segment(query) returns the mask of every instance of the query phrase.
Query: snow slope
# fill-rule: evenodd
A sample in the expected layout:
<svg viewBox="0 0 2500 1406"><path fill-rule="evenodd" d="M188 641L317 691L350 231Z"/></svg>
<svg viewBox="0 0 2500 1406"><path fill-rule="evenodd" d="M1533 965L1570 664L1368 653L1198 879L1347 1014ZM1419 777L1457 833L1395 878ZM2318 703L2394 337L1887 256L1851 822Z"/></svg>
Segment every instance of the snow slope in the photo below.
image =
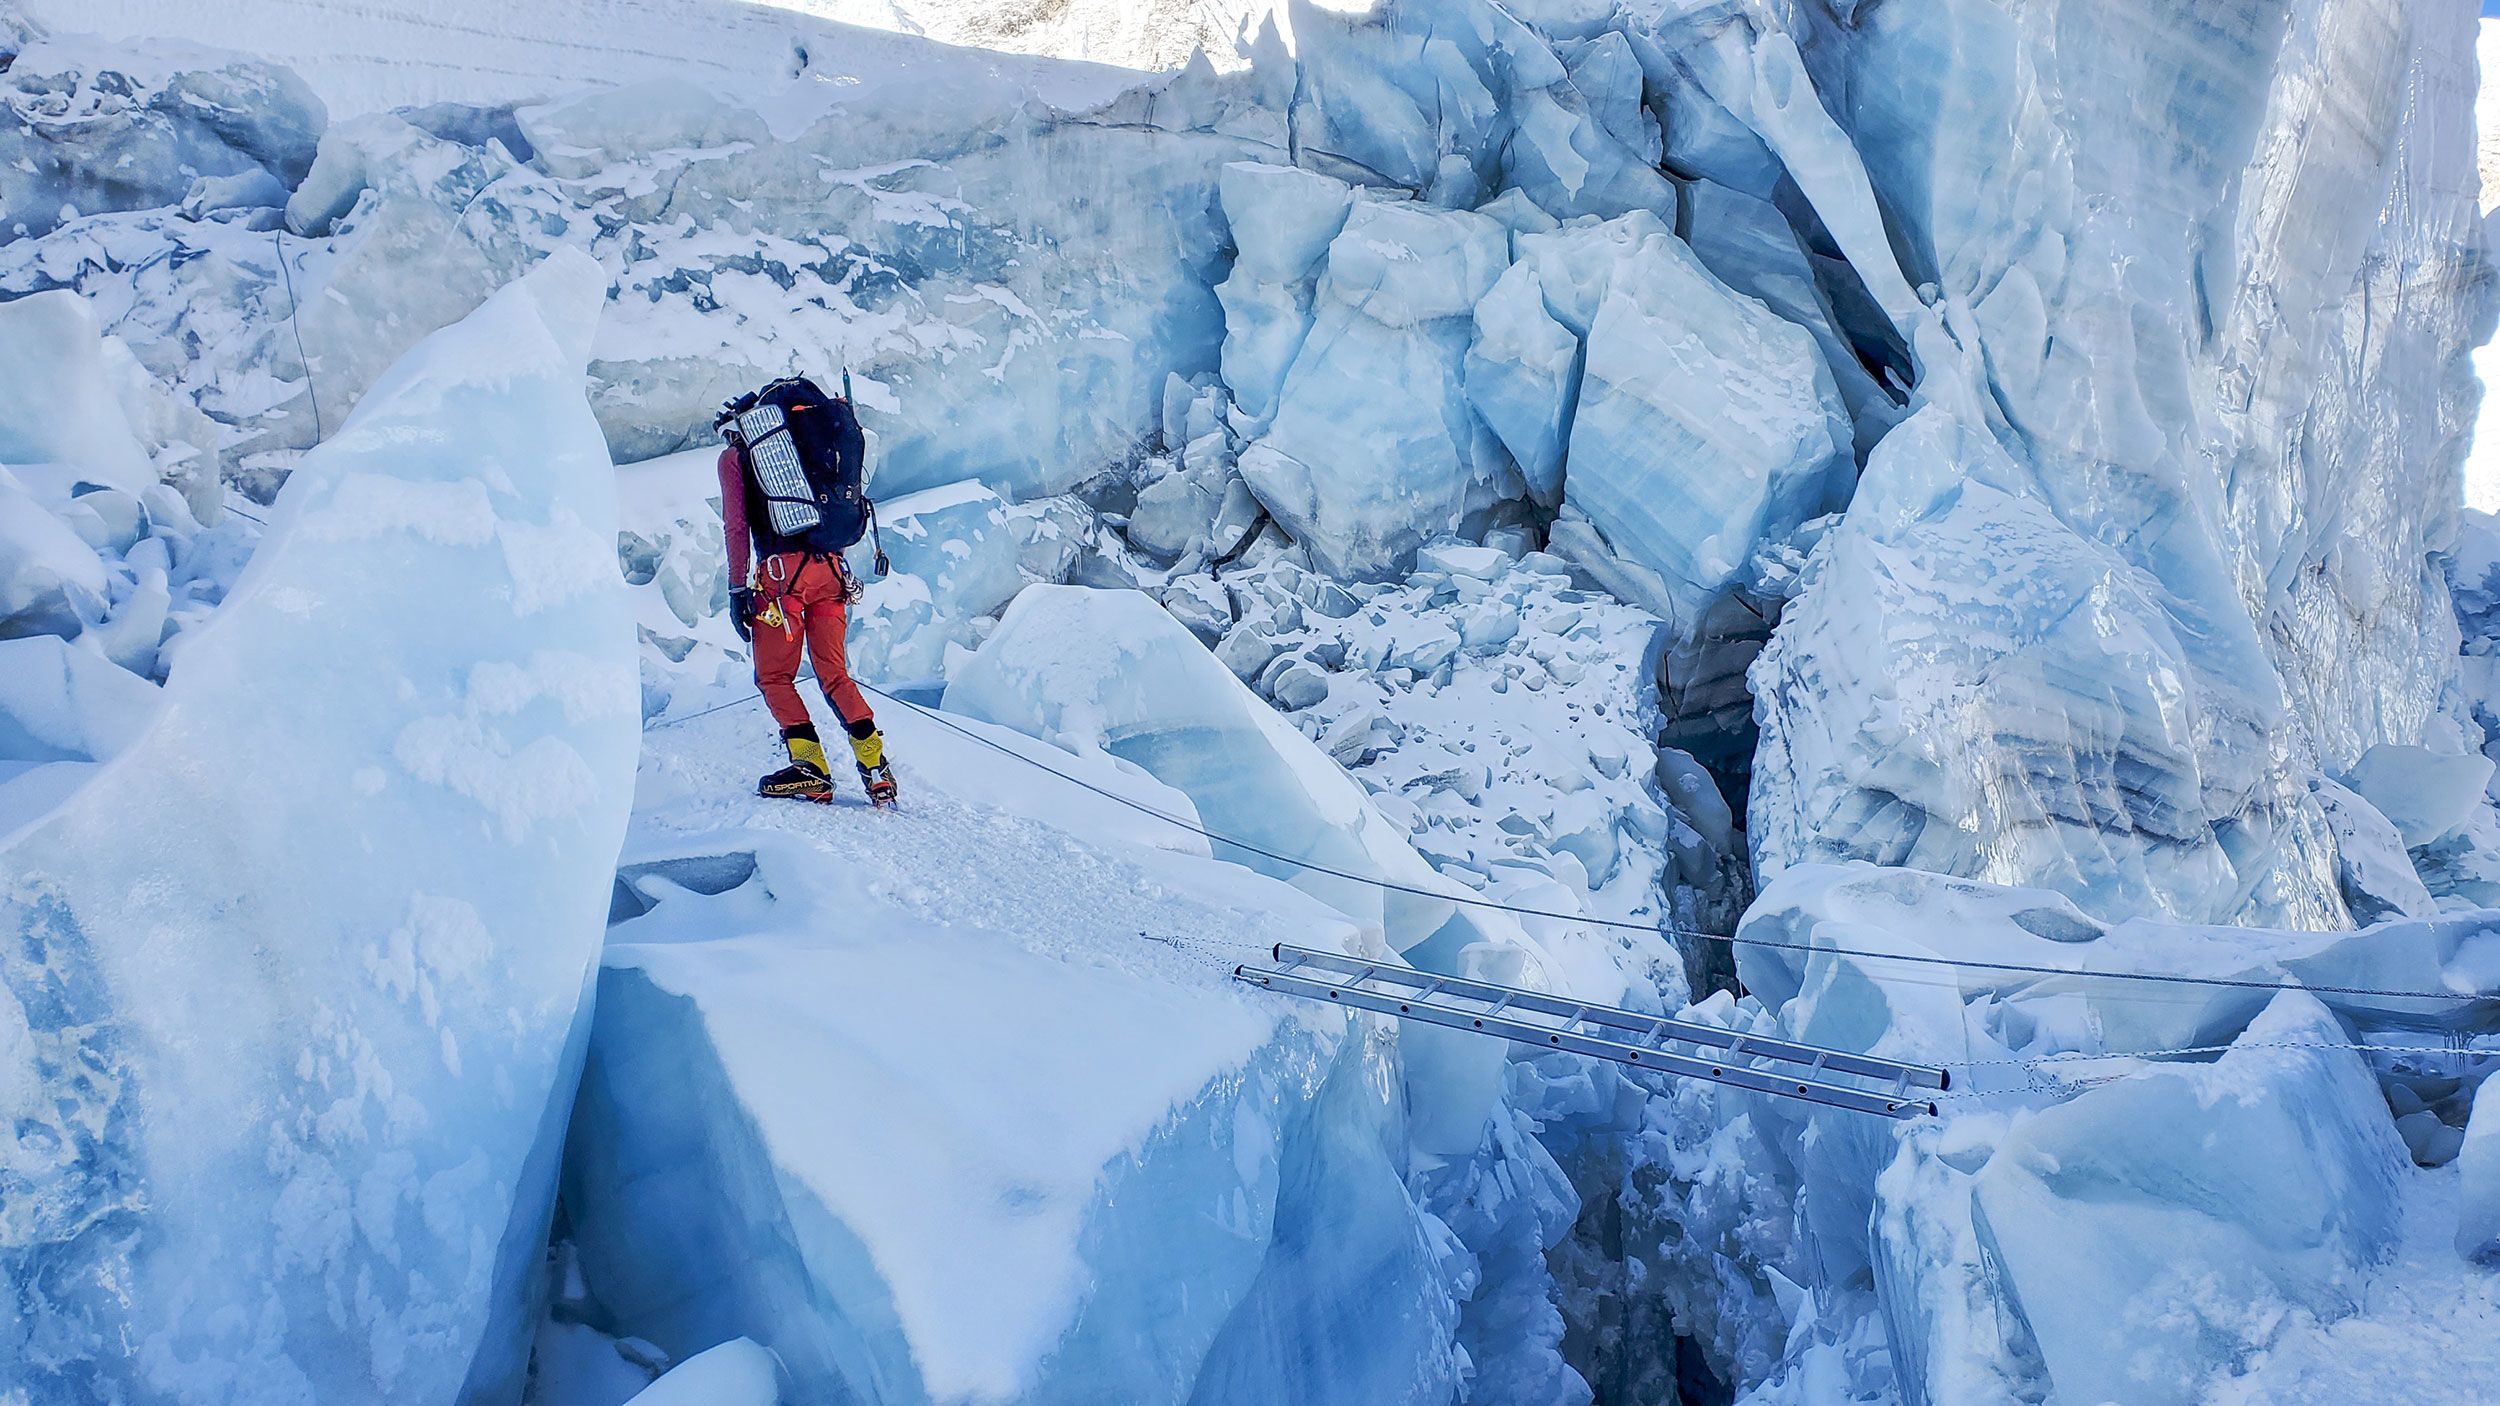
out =
<svg viewBox="0 0 2500 1406"><path fill-rule="evenodd" d="M120 51L139 41L167 41L246 53L294 70L320 95L333 121L404 107L453 102L505 107L593 89L668 78L755 99L794 116L841 102L867 108L941 83L958 94L986 85L1025 88L1052 105L1080 108L1104 101L1143 76L1104 67L945 47L808 13L814 7L731 0L573 0L563 5L499 4L481 0L388 0L346 7L317 0L248 0L204 6L173 0L15 0L21 15L57 35L94 35Z"/></svg>
<svg viewBox="0 0 2500 1406"><path fill-rule="evenodd" d="M2206 1406L2262 1406L2266 1403L2396 1400L2446 1406L2500 1400L2500 1275L2461 1259L2440 1232L2456 1220L2458 1176L2450 1169L2411 1172L2403 1189L2403 1236L2393 1254L2361 1290L2358 1312L2326 1324L2298 1316L2275 1341L2239 1370L2220 1372L2204 1393Z"/></svg>
<svg viewBox="0 0 2500 1406"><path fill-rule="evenodd" d="M746 785L772 734L751 706L654 729L646 747L636 834L627 849L567 1185L568 1216L592 1297L678 1356L743 1333L778 1354L800 1399L1004 1400L1433 1400L1446 1391L1452 1288L1441 1279L1436 1225L1404 1190L1395 1044L1332 1011L1292 1008L1231 983L1229 967L1278 941L1375 946L1372 934L1290 889L1214 859L1120 840L1058 782L889 704L884 717L907 796L899 813L757 801ZM1176 798L1133 770L965 723L1000 744L1164 809Z"/></svg>

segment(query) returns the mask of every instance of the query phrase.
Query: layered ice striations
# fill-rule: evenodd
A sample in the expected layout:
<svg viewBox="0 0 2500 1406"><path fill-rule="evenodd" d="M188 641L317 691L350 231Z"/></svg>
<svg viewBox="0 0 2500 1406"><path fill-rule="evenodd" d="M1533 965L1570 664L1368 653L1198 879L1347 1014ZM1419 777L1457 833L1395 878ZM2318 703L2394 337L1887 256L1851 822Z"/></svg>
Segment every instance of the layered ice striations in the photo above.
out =
<svg viewBox="0 0 2500 1406"><path fill-rule="evenodd" d="M2159 581L2109 548L2068 530L1994 439L1931 405L1879 444L1846 518L1810 560L1803 589L1752 675L1764 731L1756 760L1753 839L1758 864L1772 874L1794 863L1854 857L2007 883L2050 884L2106 917L2153 914L2207 922L2260 913L2318 926L2340 918L2324 825L2307 790L2269 760L2269 736L2287 713L2274 675L2253 659L2237 672L2199 669L2204 644L2182 628Z"/></svg>
<svg viewBox="0 0 2500 1406"><path fill-rule="evenodd" d="M1338 575L1377 576L1407 562L1428 535L1451 531L1504 496L1507 464L1466 396L1466 357L1474 326L1471 313L1507 264L1508 230L1481 214L1367 199L1355 202L1327 250L1300 348L1282 377L1277 408L1265 434L1242 455L1240 471L1264 504L1324 568Z"/></svg>
<svg viewBox="0 0 2500 1406"><path fill-rule="evenodd" d="M1754 675L1765 742L1752 801L1763 866L1845 855L2056 886L2098 912L2297 926L2342 925L2333 843L2304 778L2345 773L2375 744L2443 745L2453 626L2433 556L2453 534L2465 350L2487 327L2489 271L2473 206L2463 10L2342 0L2211 13L2149 3L1875 7L1808 48L1815 75L1897 229L1910 275L1933 287L1935 312L1914 326L1925 411L1877 449L1865 490L1809 571L1805 597Z"/></svg>
<svg viewBox="0 0 2500 1406"><path fill-rule="evenodd" d="M298 1402L339 1396L392 1403L511 1398L522 1382L564 1114L587 1032L586 999L636 751L630 627L613 573L610 466L579 380L605 284L595 265L557 259L403 361L290 484L269 543L210 628L187 642L152 726L58 809L10 840L1 905L0 1028L23 1054L10 1215L0 1231L1 1335L14 1386L35 1401Z"/></svg>

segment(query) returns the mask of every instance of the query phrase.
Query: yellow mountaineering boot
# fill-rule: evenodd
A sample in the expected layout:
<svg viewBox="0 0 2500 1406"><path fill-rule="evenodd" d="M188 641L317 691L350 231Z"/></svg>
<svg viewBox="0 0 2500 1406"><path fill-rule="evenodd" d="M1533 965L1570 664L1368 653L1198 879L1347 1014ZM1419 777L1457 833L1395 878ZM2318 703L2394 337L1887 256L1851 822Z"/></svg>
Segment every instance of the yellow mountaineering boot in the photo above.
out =
<svg viewBox="0 0 2500 1406"><path fill-rule="evenodd" d="M765 797L807 800L822 804L831 802L832 791L825 755L813 725L803 725L784 729L783 738L791 760L790 765L759 779L758 794Z"/></svg>
<svg viewBox="0 0 2500 1406"><path fill-rule="evenodd" d="M881 807L890 807L896 804L899 789L890 766L885 760L882 734L870 722L864 734L855 731L851 738L851 745L862 781L871 803Z"/></svg>

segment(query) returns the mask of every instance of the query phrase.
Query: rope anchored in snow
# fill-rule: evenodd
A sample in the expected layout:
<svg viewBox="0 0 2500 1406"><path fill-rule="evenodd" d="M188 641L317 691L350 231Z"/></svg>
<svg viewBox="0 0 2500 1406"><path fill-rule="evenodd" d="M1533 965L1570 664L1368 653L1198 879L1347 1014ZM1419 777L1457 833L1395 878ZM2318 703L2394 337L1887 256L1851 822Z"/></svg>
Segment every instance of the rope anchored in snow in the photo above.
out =
<svg viewBox="0 0 2500 1406"><path fill-rule="evenodd" d="M2381 999L2500 1004L2500 993L2415 990L2123 970L2053 968L2023 963L1893 952L1709 932L1665 922L1643 922L1516 905L1466 893L1453 881L1448 889L1424 887L1341 870L1217 832L1095 784L1002 745L950 720L941 713L862 683L862 688L983 746L1130 809L1219 844L1297 869L1402 894L1446 901L1482 910L1619 930L1660 933L1731 945L1918 965L2086 980L2099 979L2274 992L2294 991Z"/></svg>
<svg viewBox="0 0 2500 1406"><path fill-rule="evenodd" d="M1350 872L1232 837L1106 788L999 743L935 710L862 682L863 690L990 750L1126 808L1205 839L1288 867L1389 891L1513 915L1776 950L1958 969L1973 969L2056 978L2100 979L2226 989L2356 996L2380 999L2462 1003L2500 1003L2500 994L2334 985L2101 969L2075 969L1809 944L1691 929L1666 922L1647 923L1522 906L1460 892L1427 888ZM2019 1068L2047 1075L2052 1064L2219 1055L2235 1048L2291 1048L2360 1053L2500 1057L2500 1050L2481 1050L2459 1043L2440 1046L2398 1046L2318 1042L2273 1042L2260 1046L2205 1045L2153 1050L2063 1054L1961 1062L1950 1069ZM747 696L655 725L674 726L759 701ZM1928 1102L1997 1097L2020 1090L1972 1090L1930 1095ZM2081 1089L2126 1076L2108 1075L2064 1081L2064 1089ZM1182 939L1149 938L1176 946L1192 945Z"/></svg>

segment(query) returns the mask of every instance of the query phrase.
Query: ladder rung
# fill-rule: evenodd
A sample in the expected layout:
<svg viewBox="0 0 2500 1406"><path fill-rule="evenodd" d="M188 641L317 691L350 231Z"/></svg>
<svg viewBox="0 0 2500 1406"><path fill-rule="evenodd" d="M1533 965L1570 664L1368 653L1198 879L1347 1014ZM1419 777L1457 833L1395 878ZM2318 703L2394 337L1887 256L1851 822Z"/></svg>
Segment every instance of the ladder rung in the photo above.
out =
<svg viewBox="0 0 2500 1406"><path fill-rule="evenodd" d="M1619 1043L1662 1045L1673 1042L1726 1052L1726 1057L1804 1066L1823 1073L1889 1081L1905 1077L1913 1088L1944 1089L1950 1086L1949 1074L1942 1069L1825 1048L1683 1020L1582 1003L1535 992L1454 976L1425 974L1371 960L1279 944L1273 949L1280 964L1313 972L1362 972L1381 982L1420 986L1428 979L1437 983L1436 997L1477 1002L1485 1008L1473 1014L1489 1020L1517 1011L1564 1019L1581 1014L1589 1025L1633 1038Z"/></svg>
<svg viewBox="0 0 2500 1406"><path fill-rule="evenodd" d="M1539 995L1448 977L1449 989L1478 988L1499 993L1499 998L1480 1012L1420 999L1413 992L1395 993L1363 989L1361 979L1329 981L1305 972L1238 967L1236 977L1273 990L1451 1028L1472 1029L1543 1048L1559 1049L1668 1073L1700 1078L1755 1092L1895 1118L1935 1113L1934 1103L1809 1077L1783 1074L1730 1060L1719 1061L1581 1032L1580 1027L1620 1028L1618 1017L1635 1021L1635 1032L1648 1023L1681 1024L1604 1008L1542 998L1535 1002L1517 999ZM1501 1014L1515 1003L1533 1013L1568 1017L1560 1027ZM1822 1050L1836 1069L1840 1060L1867 1058ZM1347 962L1343 965L1368 976L1378 965ZM1724 1042L1731 1047L1741 1039L1757 1047L1768 1043L1757 1037L1736 1037ZM1904 1082L1918 1069L1875 1060L1901 1072ZM1824 1062L1817 1061L1811 1073L1824 1073ZM1801 1052L1814 1047L1789 1046Z"/></svg>

